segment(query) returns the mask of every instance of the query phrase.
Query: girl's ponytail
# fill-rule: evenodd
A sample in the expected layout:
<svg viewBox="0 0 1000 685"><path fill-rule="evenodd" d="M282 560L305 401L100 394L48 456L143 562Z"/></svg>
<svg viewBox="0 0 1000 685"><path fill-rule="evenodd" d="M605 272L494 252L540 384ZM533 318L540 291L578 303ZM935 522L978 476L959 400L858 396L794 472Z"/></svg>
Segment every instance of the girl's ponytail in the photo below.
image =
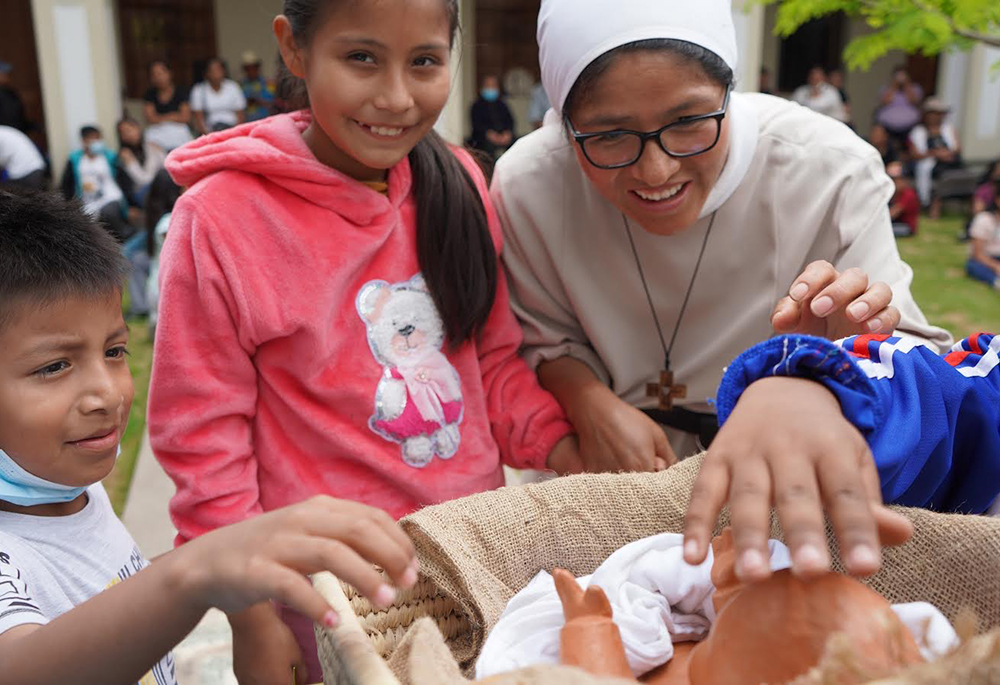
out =
<svg viewBox="0 0 1000 685"><path fill-rule="evenodd" d="M489 228L484 204L471 176L437 133L431 130L409 154L417 209L417 255L422 274L441 317L450 346L457 347L475 337L483 328L491 312L496 295L498 276L497 255Z"/></svg>

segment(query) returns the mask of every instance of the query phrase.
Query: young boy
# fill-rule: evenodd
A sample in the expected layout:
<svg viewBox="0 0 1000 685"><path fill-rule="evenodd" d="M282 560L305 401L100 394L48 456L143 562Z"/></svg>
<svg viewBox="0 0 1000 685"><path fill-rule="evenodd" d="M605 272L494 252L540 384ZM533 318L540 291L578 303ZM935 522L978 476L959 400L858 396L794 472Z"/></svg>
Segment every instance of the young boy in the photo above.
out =
<svg viewBox="0 0 1000 685"><path fill-rule="evenodd" d="M901 544L913 533L908 521L883 507L882 502L967 514L1000 513L1000 337L980 332L967 338L942 355L911 340L887 336L854 336L835 343L806 336L779 336L746 351L727 369L717 397L720 431L707 456L694 488L685 527L685 560L696 564L704 558L710 534L723 503L729 501L738 556L737 573L750 580L768 576L766 550L770 505L774 502L792 553L794 571L808 575L828 569L829 563L822 508L828 509L848 572L864 575L876 572L880 564L880 543Z"/></svg>
<svg viewBox="0 0 1000 685"><path fill-rule="evenodd" d="M0 190L0 665L0 685L55 682L175 684L170 649L192 629L210 606L235 613L272 598L330 626L338 617L302 574L329 569L383 606L391 602L396 591L381 581L371 564L386 568L397 587L408 587L416 581L416 561L410 541L385 513L356 503L319 498L205 535L148 564L114 513L100 483L113 468L133 397L133 386L126 358L129 333L121 314L121 290L126 268L117 243L78 208L51 194L22 195Z"/></svg>

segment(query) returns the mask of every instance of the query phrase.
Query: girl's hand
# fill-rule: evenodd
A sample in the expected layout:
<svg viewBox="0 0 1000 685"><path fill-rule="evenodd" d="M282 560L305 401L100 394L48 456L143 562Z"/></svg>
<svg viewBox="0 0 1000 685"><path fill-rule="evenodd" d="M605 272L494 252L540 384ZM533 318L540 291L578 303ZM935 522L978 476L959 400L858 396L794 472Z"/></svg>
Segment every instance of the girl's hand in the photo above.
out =
<svg viewBox="0 0 1000 685"><path fill-rule="evenodd" d="M818 261L810 264L790 288L789 294L778 302L772 314L771 322L775 333L800 333L835 340L858 334L892 333L899 323L901 316L897 308L891 306L892 292L888 285L882 282L869 284L867 275L857 269L849 269L841 274L827 261Z"/></svg>
<svg viewBox="0 0 1000 685"><path fill-rule="evenodd" d="M230 619L233 630L233 670L240 685L270 685L274 683L292 683L304 685L315 680L312 674L308 673L303 661L301 651L293 634L268 602Z"/></svg>
<svg viewBox="0 0 1000 685"><path fill-rule="evenodd" d="M358 503L319 496L299 504L274 511L199 537L165 556L159 563L171 563L175 566L183 596L200 608L216 607L232 615L267 600L275 600L320 623L331 627L337 623L337 615L312 585L305 575L326 570L352 585L378 606L386 607L395 599L396 590L384 582L372 565L384 568L397 588L408 588L417 581L417 561L412 543L395 521L383 511Z"/></svg>
<svg viewBox="0 0 1000 685"><path fill-rule="evenodd" d="M586 393L574 407L571 419L579 434L581 464L583 472L598 472L632 471L637 472L663 470L677 461L663 429L643 413L620 399L605 386Z"/></svg>
<svg viewBox="0 0 1000 685"><path fill-rule="evenodd" d="M728 501L737 556L736 574L744 581L760 580L770 575L768 545L771 507L774 503L791 554L793 572L806 577L829 570L830 558L825 532L824 507L830 515L847 572L858 575L875 574L881 563L880 546L902 544L913 534L909 520L883 506L875 462L862 435L844 418L834 395L819 383L800 378L773 377L757 381L748 387L710 448L693 489L684 527L684 558L689 564L701 563L706 557L711 534L723 505Z"/></svg>

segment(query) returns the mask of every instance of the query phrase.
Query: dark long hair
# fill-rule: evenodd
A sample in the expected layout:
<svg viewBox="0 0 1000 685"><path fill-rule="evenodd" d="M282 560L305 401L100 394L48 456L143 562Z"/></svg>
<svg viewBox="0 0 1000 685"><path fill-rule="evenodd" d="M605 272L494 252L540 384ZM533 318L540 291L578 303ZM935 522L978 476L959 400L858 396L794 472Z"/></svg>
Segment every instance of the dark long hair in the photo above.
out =
<svg viewBox="0 0 1000 685"><path fill-rule="evenodd" d="M491 312L496 295L498 277L497 254L490 233L483 201L469 173L436 132L431 131L410 151L409 160L414 181L414 192L417 208L417 252L419 267L441 317L450 346L457 347L472 339L482 330ZM285 0L283 10L298 46L307 46L325 15L334 5L334 0ZM279 91L294 109L309 107L304 84L285 68L282 72ZM442 0L448 13L452 45L459 27L457 0Z"/></svg>

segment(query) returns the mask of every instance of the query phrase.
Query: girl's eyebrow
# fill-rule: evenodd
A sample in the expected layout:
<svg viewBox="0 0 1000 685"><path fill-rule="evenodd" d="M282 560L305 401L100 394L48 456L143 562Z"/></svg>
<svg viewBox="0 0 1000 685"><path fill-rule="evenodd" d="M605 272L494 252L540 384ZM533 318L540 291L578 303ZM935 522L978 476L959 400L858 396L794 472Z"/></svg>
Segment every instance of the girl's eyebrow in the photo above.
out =
<svg viewBox="0 0 1000 685"><path fill-rule="evenodd" d="M378 40L371 38L346 36L337 38L337 42L348 44L360 44L383 50L387 50L388 46ZM440 50L450 50L450 46L445 43L427 43L413 47L413 51Z"/></svg>

